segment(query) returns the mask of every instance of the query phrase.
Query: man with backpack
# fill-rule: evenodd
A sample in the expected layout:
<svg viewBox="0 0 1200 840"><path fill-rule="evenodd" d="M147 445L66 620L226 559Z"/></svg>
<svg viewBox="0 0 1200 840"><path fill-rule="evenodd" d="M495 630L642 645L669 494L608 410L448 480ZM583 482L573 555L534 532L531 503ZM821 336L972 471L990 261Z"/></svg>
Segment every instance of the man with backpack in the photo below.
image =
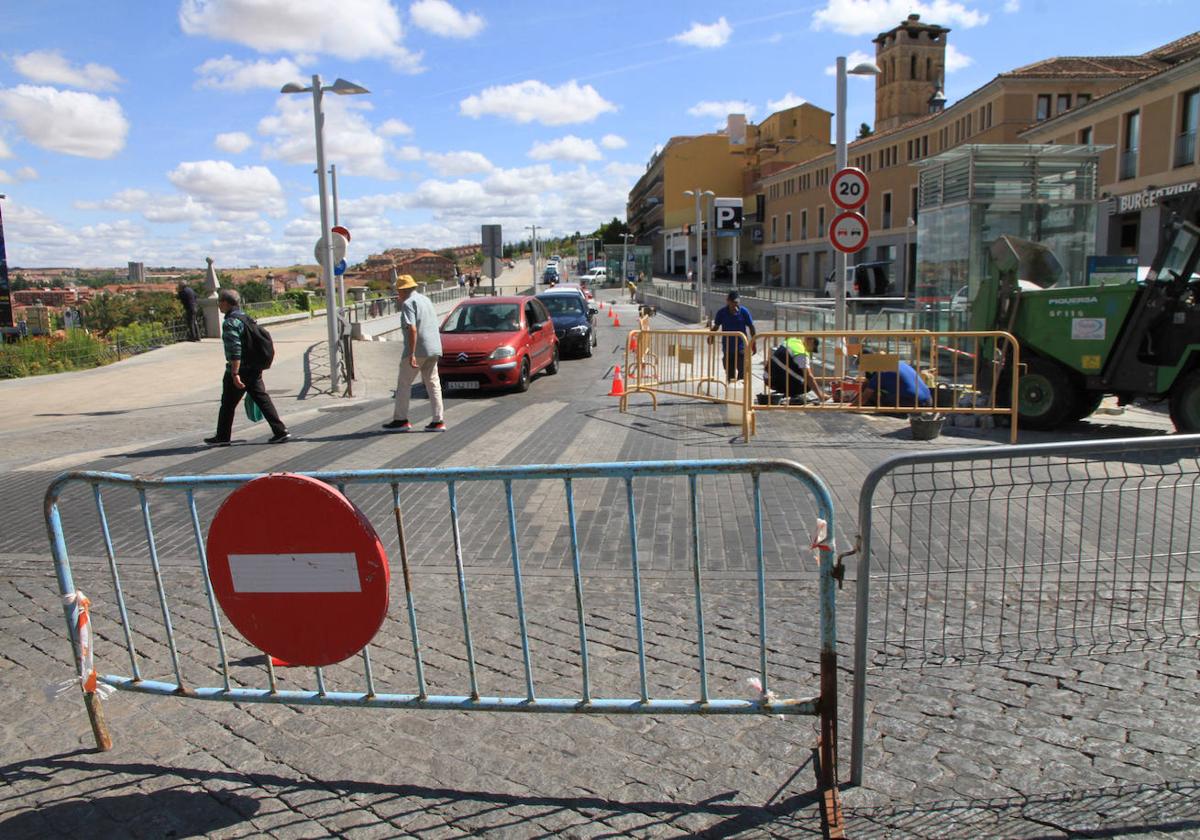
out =
<svg viewBox="0 0 1200 840"><path fill-rule="evenodd" d="M233 289L222 289L218 295L218 307L223 315L222 336L227 364L223 382L222 396L216 434L203 442L211 446L230 446L233 420L236 409L243 397L248 395L259 407L273 434L268 442L274 444L288 442L290 433L279 417L262 379L263 370L270 367L274 356L273 343L268 333L240 308L240 295Z"/></svg>

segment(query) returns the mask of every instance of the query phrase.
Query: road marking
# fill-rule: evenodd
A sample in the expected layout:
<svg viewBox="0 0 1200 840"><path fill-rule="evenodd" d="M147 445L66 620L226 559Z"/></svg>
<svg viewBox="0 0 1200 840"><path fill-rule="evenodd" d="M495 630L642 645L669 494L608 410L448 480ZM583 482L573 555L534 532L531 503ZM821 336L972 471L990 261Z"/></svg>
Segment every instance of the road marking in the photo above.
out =
<svg viewBox="0 0 1200 840"><path fill-rule="evenodd" d="M527 440L538 433L543 425L569 404L564 402L552 401L527 406L514 413L482 437L461 448L452 456L438 465L442 467L466 467L494 465L502 462L516 449ZM509 463L522 463L519 457Z"/></svg>

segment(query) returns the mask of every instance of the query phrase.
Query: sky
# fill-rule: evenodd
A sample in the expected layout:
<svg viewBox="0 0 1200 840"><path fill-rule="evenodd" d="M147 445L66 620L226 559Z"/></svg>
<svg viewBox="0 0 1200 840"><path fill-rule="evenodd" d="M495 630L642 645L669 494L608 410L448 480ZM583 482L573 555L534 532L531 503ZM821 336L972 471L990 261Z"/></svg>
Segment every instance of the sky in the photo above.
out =
<svg viewBox="0 0 1200 840"><path fill-rule="evenodd" d="M351 231L350 262L392 247L441 247L480 241L480 224L501 223L506 242L523 239L530 224L555 235L587 231L624 212L626 196L658 148L674 135L713 132L735 111L755 121L805 100L833 111L836 55L854 62L874 56L873 38L911 13L949 27L946 93L952 103L1002 72L1054 55L1137 54L1200 28L1200 6L1189 0L832 0L743 4L690 0L555 2L547 0L93 0L74 2L2 0L5 37L0 47L0 192L9 266L107 267L138 260L152 266L202 266L209 255L219 268L310 263L319 228L312 94L280 94L283 83L344 78L368 88L366 96L324 95L326 157L338 174L339 222ZM848 116L851 129L873 120L873 81L850 77Z"/></svg>

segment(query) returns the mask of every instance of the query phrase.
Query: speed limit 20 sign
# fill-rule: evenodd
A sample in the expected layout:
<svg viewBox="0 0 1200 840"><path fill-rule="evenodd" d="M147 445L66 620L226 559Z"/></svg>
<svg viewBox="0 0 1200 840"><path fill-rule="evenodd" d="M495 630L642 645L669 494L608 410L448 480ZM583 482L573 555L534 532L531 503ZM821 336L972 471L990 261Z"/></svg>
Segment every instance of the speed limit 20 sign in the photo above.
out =
<svg viewBox="0 0 1200 840"><path fill-rule="evenodd" d="M847 211L857 210L867 201L869 193L869 181L866 175L861 169L854 167L844 167L836 172L830 183L830 192L833 202L840 208Z"/></svg>

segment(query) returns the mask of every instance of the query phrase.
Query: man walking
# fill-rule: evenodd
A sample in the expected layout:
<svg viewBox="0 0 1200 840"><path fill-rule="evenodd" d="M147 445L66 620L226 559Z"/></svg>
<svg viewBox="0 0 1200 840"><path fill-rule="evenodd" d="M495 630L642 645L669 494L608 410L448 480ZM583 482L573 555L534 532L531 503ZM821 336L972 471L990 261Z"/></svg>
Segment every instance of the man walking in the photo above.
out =
<svg viewBox="0 0 1200 840"><path fill-rule="evenodd" d="M256 402L274 435L267 441L273 445L290 441L290 433L279 417L262 379L261 363L247 353L247 315L240 309L240 293L231 289L222 289L218 295L218 307L223 315L222 336L227 365L223 381L223 387L216 434L203 442L211 446L230 446L233 420L236 408L246 394Z"/></svg>
<svg viewBox="0 0 1200 840"><path fill-rule="evenodd" d="M711 330L742 334L752 338L756 334L752 316L748 309L739 303L739 293L735 290L728 293L726 305L715 314L712 321ZM739 336L727 336L722 339L723 362L727 381L744 380L745 376L744 365L744 339Z"/></svg>
<svg viewBox="0 0 1200 840"><path fill-rule="evenodd" d="M410 274L398 277L397 292L401 308L401 331L404 343L398 372L392 420L383 424L383 428L408 432L412 428L408 416L411 387L418 370L430 400L432 413L431 422L425 427L425 431L438 432L445 431L442 395L438 369L438 362L442 352L437 314L429 298L416 291L417 283Z"/></svg>
<svg viewBox="0 0 1200 840"><path fill-rule="evenodd" d="M187 283L180 282L177 288L177 295L183 307L187 328L188 340L195 342L200 341L198 325L197 297L195 292Z"/></svg>

